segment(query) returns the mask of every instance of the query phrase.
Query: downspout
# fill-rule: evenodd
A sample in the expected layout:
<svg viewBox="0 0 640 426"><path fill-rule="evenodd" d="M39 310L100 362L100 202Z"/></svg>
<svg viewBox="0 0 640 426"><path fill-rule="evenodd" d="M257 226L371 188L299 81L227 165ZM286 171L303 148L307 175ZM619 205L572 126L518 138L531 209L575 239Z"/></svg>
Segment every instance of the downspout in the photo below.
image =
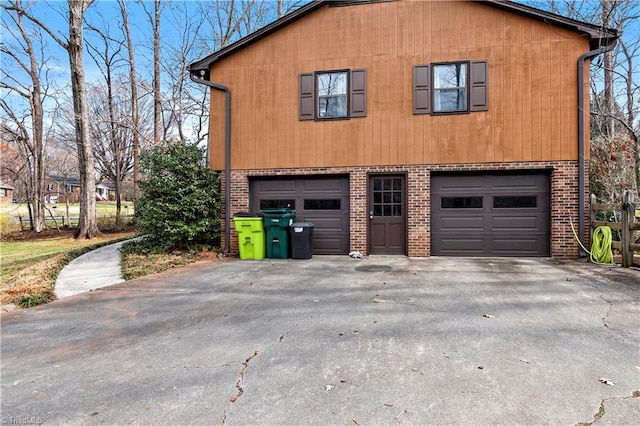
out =
<svg viewBox="0 0 640 426"><path fill-rule="evenodd" d="M205 71L200 70L201 78L195 77L194 73L190 71L190 79L196 83L205 85L213 89L225 92L225 165L225 187L224 191L225 203L225 243L224 252L229 254L230 250L230 191L230 166L231 116L231 93L229 88L223 85L212 82L204 79ZM210 148L207 145L207 156Z"/></svg>
<svg viewBox="0 0 640 426"><path fill-rule="evenodd" d="M584 83L584 66L586 59L594 57L611 50L615 47L617 41L614 39L610 44L587 52L581 55L578 60L578 142L579 156L578 160L579 212L579 231L578 235L586 242L585 225L585 219L586 215L585 208L585 192L586 188L585 177L585 127L584 106L585 102ZM580 256L586 256L586 253L580 247Z"/></svg>

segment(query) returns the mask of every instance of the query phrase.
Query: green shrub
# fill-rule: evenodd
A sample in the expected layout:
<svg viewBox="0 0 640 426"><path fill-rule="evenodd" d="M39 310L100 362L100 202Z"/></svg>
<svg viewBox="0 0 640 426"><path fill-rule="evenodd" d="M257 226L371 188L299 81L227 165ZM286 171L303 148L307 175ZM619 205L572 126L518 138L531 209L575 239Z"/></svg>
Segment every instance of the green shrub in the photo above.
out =
<svg viewBox="0 0 640 426"><path fill-rule="evenodd" d="M135 208L139 233L145 236L136 246L138 252L150 252L157 253L168 252L175 249L188 250L199 246L212 247L219 245L220 231L220 186L217 174L202 165L203 151L195 146L181 145L154 146L141 154L141 169L145 178L140 184L141 196L136 202Z"/></svg>

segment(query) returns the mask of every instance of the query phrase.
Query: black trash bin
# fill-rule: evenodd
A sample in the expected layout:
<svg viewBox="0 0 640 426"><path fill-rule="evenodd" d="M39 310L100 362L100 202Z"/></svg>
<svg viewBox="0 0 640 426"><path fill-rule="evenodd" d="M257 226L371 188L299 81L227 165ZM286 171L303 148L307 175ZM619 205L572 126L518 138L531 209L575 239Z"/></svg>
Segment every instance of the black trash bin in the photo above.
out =
<svg viewBox="0 0 640 426"><path fill-rule="evenodd" d="M294 259L310 259L312 255L313 230L314 226L312 223L306 222L295 222L290 225L291 241L291 257Z"/></svg>

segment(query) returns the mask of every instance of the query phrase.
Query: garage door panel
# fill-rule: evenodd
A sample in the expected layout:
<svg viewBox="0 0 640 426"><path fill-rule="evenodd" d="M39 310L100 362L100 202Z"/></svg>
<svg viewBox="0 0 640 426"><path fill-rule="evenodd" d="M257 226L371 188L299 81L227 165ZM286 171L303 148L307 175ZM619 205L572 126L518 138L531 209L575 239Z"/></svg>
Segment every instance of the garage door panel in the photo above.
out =
<svg viewBox="0 0 640 426"><path fill-rule="evenodd" d="M314 235L312 249L313 253L321 255L324 254L335 254L335 247L339 247L343 241L338 238L324 238L321 236L317 236L314 230Z"/></svg>
<svg viewBox="0 0 640 426"><path fill-rule="evenodd" d="M535 238L503 239L495 238L492 240L493 246L493 251L496 255L503 256L511 256L515 253L520 256L535 256L544 248L540 246L540 238Z"/></svg>
<svg viewBox="0 0 640 426"><path fill-rule="evenodd" d="M439 239L439 249L443 254L448 255L446 254L466 253L466 255L472 255L472 253L478 254L484 252L484 239L480 238L470 238L467 236L461 235L457 236L453 235L452 236L444 237Z"/></svg>
<svg viewBox="0 0 640 426"><path fill-rule="evenodd" d="M462 216L460 217L442 217L439 223L440 226L437 228L442 231L446 231L475 230L482 231L484 228L484 223L485 221L483 216L473 217L466 217Z"/></svg>
<svg viewBox="0 0 640 426"><path fill-rule="evenodd" d="M503 173L505 174L433 175L431 181L431 251L432 255L487 256L549 256L550 240L549 175L544 173L520 174Z"/></svg>
<svg viewBox="0 0 640 426"><path fill-rule="evenodd" d="M538 217L534 217L503 216L499 217L493 217L491 228L495 231L513 231L515 232L529 230L534 231L540 228L540 222Z"/></svg>
<svg viewBox="0 0 640 426"><path fill-rule="evenodd" d="M256 189L262 194L268 195L275 194L296 194L296 185L295 181L281 180L275 181L256 181L255 184Z"/></svg>
<svg viewBox="0 0 640 426"><path fill-rule="evenodd" d="M313 223L315 228L322 231L346 231L348 228L348 223L345 224L345 220L340 217L336 218L326 217L320 217L308 215L299 215L297 218L298 221L302 221L309 222Z"/></svg>
<svg viewBox="0 0 640 426"><path fill-rule="evenodd" d="M306 194L319 193L326 194L332 192L339 193L343 191L344 187L344 179L321 179L317 180L309 179L304 180L299 181L302 186L302 191Z"/></svg>

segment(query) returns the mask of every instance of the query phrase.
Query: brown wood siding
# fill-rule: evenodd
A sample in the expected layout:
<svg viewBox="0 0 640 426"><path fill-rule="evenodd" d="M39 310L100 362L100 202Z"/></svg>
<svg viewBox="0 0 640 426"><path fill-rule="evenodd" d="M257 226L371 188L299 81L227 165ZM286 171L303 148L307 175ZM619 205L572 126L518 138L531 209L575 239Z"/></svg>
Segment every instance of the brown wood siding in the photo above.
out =
<svg viewBox="0 0 640 426"><path fill-rule="evenodd" d="M398 1L345 7L323 8L214 64L212 71L212 80L230 87L232 94L232 169L360 166L406 164L473 163L515 161L577 160L577 58L588 49L587 36L477 3L450 2ZM413 114L413 65L456 60L488 60L489 111L437 116ZM344 68L367 70L367 117L330 121L298 121L298 77L301 73ZM211 128L211 164L214 169L224 168L224 100L222 95L214 92L212 99Z"/></svg>

